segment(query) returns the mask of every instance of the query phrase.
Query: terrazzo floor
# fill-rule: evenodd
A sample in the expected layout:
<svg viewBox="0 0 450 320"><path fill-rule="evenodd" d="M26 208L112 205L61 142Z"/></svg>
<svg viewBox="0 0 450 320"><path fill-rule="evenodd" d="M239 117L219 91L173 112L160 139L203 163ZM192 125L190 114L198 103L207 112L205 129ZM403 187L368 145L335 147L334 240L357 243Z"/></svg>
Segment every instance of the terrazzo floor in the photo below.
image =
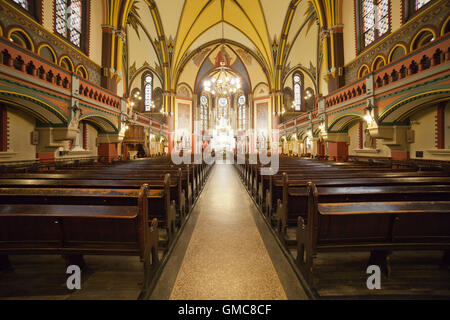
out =
<svg viewBox="0 0 450 320"><path fill-rule="evenodd" d="M287 299L286 294L255 222L254 214L255 206L241 183L233 165L221 164L216 164L204 190L196 205L198 212L197 220L170 295L170 299L191 299L195 300L212 299Z"/></svg>

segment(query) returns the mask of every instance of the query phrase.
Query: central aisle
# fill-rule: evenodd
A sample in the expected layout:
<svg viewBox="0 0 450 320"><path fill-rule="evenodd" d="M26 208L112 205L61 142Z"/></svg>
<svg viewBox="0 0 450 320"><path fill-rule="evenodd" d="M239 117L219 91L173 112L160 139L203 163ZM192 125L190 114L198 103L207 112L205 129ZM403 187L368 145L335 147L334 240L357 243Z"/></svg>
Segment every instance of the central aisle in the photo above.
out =
<svg viewBox="0 0 450 320"><path fill-rule="evenodd" d="M288 299L255 221L258 213L246 190L240 181L233 165L216 164L188 222L192 224L191 231L184 229L182 237L187 233L191 233L191 238L184 241L187 248L183 249L183 240L178 243L165 269L153 294L153 299L163 298L196 300L211 299ZM184 254L184 258L175 257ZM262 220L259 216L260 227ZM272 250L277 246L272 245Z"/></svg>

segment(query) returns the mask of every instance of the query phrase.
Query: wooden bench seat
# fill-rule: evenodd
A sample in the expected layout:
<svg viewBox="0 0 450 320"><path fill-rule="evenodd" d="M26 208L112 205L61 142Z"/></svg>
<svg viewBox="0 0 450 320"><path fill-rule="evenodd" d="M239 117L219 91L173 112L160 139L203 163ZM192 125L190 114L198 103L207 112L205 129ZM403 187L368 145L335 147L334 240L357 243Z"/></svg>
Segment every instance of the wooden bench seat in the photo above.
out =
<svg viewBox="0 0 450 320"><path fill-rule="evenodd" d="M308 212L307 219L298 216L297 239L297 263L311 285L313 285L314 263L314 257L318 252L353 251L370 251L371 255L368 264L376 264L389 274L390 267L387 258L392 250L444 250L444 259L448 259L448 250L450 250L450 201L375 201L327 203L313 183L309 183L307 188L308 198Z"/></svg>
<svg viewBox="0 0 450 320"><path fill-rule="evenodd" d="M412 213L450 213L450 201L416 201L412 202L398 201L396 202L355 202L333 203L320 203L318 206L318 211L323 215L340 215L363 214L383 214L387 213L391 214ZM440 226L446 229L446 231L450 231L450 224Z"/></svg>
<svg viewBox="0 0 450 320"><path fill-rule="evenodd" d="M156 174L152 175L139 174L131 175L130 174L106 173L97 171L91 172L85 172L79 171L67 173L62 172L44 173L18 174L5 174L0 177L0 186L3 179L43 179L66 180L94 180L98 181L107 180L119 181L124 180L137 180L136 184L139 186L145 183L149 184L152 187L156 187L156 184L164 185L164 180L167 173L160 172ZM171 198L176 200L176 208L183 220L186 213L189 209L189 205L186 201L186 193L192 193L188 178L182 175L181 169L176 171L176 175L172 177L170 186L171 192ZM114 185L114 183L105 183L110 185Z"/></svg>
<svg viewBox="0 0 450 320"><path fill-rule="evenodd" d="M353 179L351 184L348 181L330 180L325 183L314 181L315 184L319 191L319 196L321 201L332 202L342 202L346 201L350 202L361 201L410 201L429 200L440 201L450 199L450 178L440 184L433 179L420 182L408 182L401 185L398 181L391 183L382 183L378 180L378 185L372 178L358 183ZM276 221L276 228L283 240L286 238L287 228L290 225L295 225L299 216L302 216L306 221L308 209L308 198L307 185L299 187L284 187L282 197L277 202L276 214L274 217Z"/></svg>
<svg viewBox="0 0 450 320"><path fill-rule="evenodd" d="M380 174L372 174L368 173L366 177L357 176L359 177L348 176L327 178L323 177L317 178L312 178L292 179L286 175L284 179L269 182L262 205L263 211L269 216L278 210L278 200L286 198L287 190L295 188L305 188L308 182L312 181L318 186L331 186L335 187L342 186L376 186L399 185L406 185L417 184L426 185L435 184L450 185L450 176L443 176L439 174L428 172L415 175L411 175L408 173L404 176L400 174L396 176Z"/></svg>
<svg viewBox="0 0 450 320"><path fill-rule="evenodd" d="M0 198L8 198L9 196L38 197L62 197L93 198L105 196L113 198L136 197L136 191L131 189L83 189L39 188L35 188L34 186L29 188L0 188ZM150 189L148 193L148 198L162 198L164 195L164 190L156 189Z"/></svg>
<svg viewBox="0 0 450 320"><path fill-rule="evenodd" d="M83 268L84 264L83 255L130 255L139 256L144 266L144 280L143 285L144 291L151 282L155 269L159 263L158 254L158 238L157 219L149 220L148 211L148 185L143 185L140 189L131 191L137 199L133 204L117 206L103 205L81 205L53 204L0 204L0 267L9 267L8 255L17 254L58 254L66 258L68 264L76 264ZM102 193L99 189L94 191Z"/></svg>
<svg viewBox="0 0 450 320"><path fill-rule="evenodd" d="M64 200L66 204L87 203L92 203L97 204L106 203L114 205L136 201L134 191L129 189L135 189L139 190L146 180L141 181L137 180L68 180L46 179L0 179L0 189L5 191L0 193L0 203L11 203L11 201L17 201L15 203L39 201L43 203L51 203L60 199ZM169 243L174 239L176 224L176 212L175 201L170 198L174 191L170 187L171 183L170 179L170 175L167 174L164 181L147 184L150 189L148 197L149 207L148 205L149 216L158 218L162 227L167 229L167 235Z"/></svg>
<svg viewBox="0 0 450 320"><path fill-rule="evenodd" d="M47 204L43 205L39 204L2 204L0 206L0 211L1 217L16 216L29 216L52 217L60 216L63 217L84 218L95 217L99 217L119 219L135 219L138 214L138 208L124 205L123 206L79 205L73 205L63 204L57 205Z"/></svg>

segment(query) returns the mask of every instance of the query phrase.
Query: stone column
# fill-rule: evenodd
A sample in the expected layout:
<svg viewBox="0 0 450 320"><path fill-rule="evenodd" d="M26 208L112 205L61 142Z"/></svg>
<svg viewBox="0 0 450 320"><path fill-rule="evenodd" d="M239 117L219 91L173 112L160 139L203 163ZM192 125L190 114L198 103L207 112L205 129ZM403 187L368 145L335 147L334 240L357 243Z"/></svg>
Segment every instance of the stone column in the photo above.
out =
<svg viewBox="0 0 450 320"><path fill-rule="evenodd" d="M328 133L324 138L324 143L326 142L327 146L326 146L329 158L329 160L344 161L348 156L348 150L349 138L347 133Z"/></svg>
<svg viewBox="0 0 450 320"><path fill-rule="evenodd" d="M332 48L333 52L332 57L334 57L334 65L330 69L330 76L328 80L328 88L329 92L333 91L342 87L345 85L345 81L343 73L344 59L343 31L343 25L337 25L330 27L330 44L332 44Z"/></svg>
<svg viewBox="0 0 450 320"><path fill-rule="evenodd" d="M101 86L106 89L114 93L117 93L117 85L120 80L120 70L122 69L123 49L125 41L125 34L122 30L118 30L114 27L110 25L102 25L102 67Z"/></svg>
<svg viewBox="0 0 450 320"><path fill-rule="evenodd" d="M400 161L409 160L410 156L409 146L410 140L409 138L410 134L410 126L377 126L368 128L370 135L374 138L378 139L382 139L381 143L385 145L391 149L391 156L392 160L396 160Z"/></svg>
<svg viewBox="0 0 450 320"><path fill-rule="evenodd" d="M4 152L8 151L8 121L7 109L5 105L0 104L0 152Z"/></svg>
<svg viewBox="0 0 450 320"><path fill-rule="evenodd" d="M98 151L99 161L111 163L110 162L118 160L118 143L122 142L123 136L116 134L100 134L97 139L98 147Z"/></svg>

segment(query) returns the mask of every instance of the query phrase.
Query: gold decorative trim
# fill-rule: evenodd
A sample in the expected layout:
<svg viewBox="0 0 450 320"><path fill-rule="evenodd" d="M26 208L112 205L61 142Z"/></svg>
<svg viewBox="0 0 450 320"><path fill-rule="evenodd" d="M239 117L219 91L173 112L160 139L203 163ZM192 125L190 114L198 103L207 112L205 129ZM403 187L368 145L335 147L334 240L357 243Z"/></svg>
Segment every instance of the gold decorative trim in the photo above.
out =
<svg viewBox="0 0 450 320"><path fill-rule="evenodd" d="M29 35L24 29L16 27L12 27L8 32L8 33L7 37L10 41L12 33L13 33L17 31L21 32L28 40L29 41L31 46L31 50L29 51L35 52L35 48L34 43L32 39Z"/></svg>
<svg viewBox="0 0 450 320"><path fill-rule="evenodd" d="M391 63L392 61L392 55L396 49L396 48L400 47L404 49L404 55L407 55L408 53L408 48L404 45L399 43L395 45L394 45L391 50L388 56L388 63Z"/></svg>
<svg viewBox="0 0 450 320"><path fill-rule="evenodd" d="M371 67L371 71L377 71L375 70L374 69L375 65L380 58L381 58L384 64L384 65L380 67L382 67L386 65L386 60L384 56L382 55L377 55L372 62Z"/></svg>
<svg viewBox="0 0 450 320"><path fill-rule="evenodd" d="M383 43L385 42L393 36L398 34L400 30L404 29L405 28L414 22L420 17L426 14L427 14L440 3L446 1L437 1L437 2L416 15L400 26L399 28L392 32L387 35L378 42L376 44L374 47L378 47L379 46ZM367 48L369 49L358 53L355 57L344 65L344 68L350 65L356 61L367 52L373 48Z"/></svg>
<svg viewBox="0 0 450 320"><path fill-rule="evenodd" d="M74 64L70 57L67 55L62 55L59 60L59 66L60 66L64 69L65 69L62 65L62 61L65 59L69 61L71 65L72 70L69 71L74 72L75 68L74 69Z"/></svg>
<svg viewBox="0 0 450 320"><path fill-rule="evenodd" d="M446 27L449 22L450 24L450 17L449 15L442 25L440 32L441 37L442 36L445 35L445 27Z"/></svg>
<svg viewBox="0 0 450 320"><path fill-rule="evenodd" d="M57 55L53 48L49 45L45 43L43 43L39 45L37 50L36 53L40 56L42 57L40 53L41 49L45 47L46 47L50 50L53 55L54 59L54 60L50 62L55 63L57 63L58 59Z"/></svg>
<svg viewBox="0 0 450 320"><path fill-rule="evenodd" d="M413 37L410 44L410 52L414 51L415 49L413 48L416 41L419 37L419 36L427 31L430 32L433 36L433 37L432 41L436 39L436 31L431 28L427 27L419 30ZM416 48L417 50L420 46Z"/></svg>
<svg viewBox="0 0 450 320"><path fill-rule="evenodd" d="M101 68L101 66L90 58L83 52L74 46L67 42L62 40L60 37L54 34L45 28L39 23L38 22L27 15L19 9L14 7L14 6L6 1L2 1L2 6L3 4L7 6L16 13L19 14L25 19L44 32L53 39L75 51L79 54L85 59L86 59L98 68Z"/></svg>

